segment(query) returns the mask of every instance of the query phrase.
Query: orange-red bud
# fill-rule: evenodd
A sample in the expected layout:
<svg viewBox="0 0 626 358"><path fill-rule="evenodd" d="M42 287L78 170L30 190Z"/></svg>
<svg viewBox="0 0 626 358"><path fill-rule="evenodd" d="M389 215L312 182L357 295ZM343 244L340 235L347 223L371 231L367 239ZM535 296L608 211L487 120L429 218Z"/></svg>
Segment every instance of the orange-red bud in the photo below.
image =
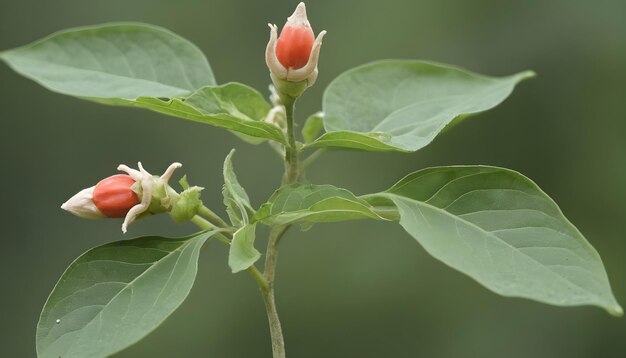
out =
<svg viewBox="0 0 626 358"><path fill-rule="evenodd" d="M299 96L306 87L310 86L315 82L318 73L317 66L322 40L326 31L320 32L316 39L307 17L305 3L300 3L294 12L288 19L282 30L279 38L277 25L269 24L270 30L270 38L266 48L265 60L271 74L272 80L278 92L288 94L293 97ZM298 83L295 88L284 88L285 86L294 87L284 81Z"/></svg>
<svg viewBox="0 0 626 358"><path fill-rule="evenodd" d="M61 208L68 211L77 216L89 219L114 218L124 218L121 231L126 232L128 225L145 213L154 214L171 210L174 203L170 195L178 196L178 194L169 187L168 182L175 170L180 167L181 163L172 163L160 177L154 176L148 172L138 163L139 170L133 169L125 165L118 166L118 170L123 171L129 175L121 174L111 176L102 180L94 186L82 190L63 203ZM197 205L199 198L195 201L191 200L187 205ZM189 213L188 207L183 207L183 213ZM202 189L194 186L193 191L198 192Z"/></svg>
<svg viewBox="0 0 626 358"><path fill-rule="evenodd" d="M132 207L140 203L138 196L131 188L135 181L129 175L119 174L104 179L95 186L93 193L93 201L98 210L107 217L112 218L124 218Z"/></svg>
<svg viewBox="0 0 626 358"><path fill-rule="evenodd" d="M293 25L288 22L282 29L276 45L276 55L279 61L285 68L298 69L303 67L307 64L315 38L312 28L307 24L302 23Z"/></svg>

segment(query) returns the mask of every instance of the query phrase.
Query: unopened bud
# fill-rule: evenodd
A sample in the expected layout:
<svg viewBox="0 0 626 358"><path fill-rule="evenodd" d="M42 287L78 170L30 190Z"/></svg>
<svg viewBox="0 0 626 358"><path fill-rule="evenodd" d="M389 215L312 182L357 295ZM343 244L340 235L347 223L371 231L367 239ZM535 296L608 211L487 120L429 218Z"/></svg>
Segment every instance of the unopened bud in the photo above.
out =
<svg viewBox="0 0 626 358"><path fill-rule="evenodd" d="M98 210L108 218L120 218L125 217L132 207L140 203L137 193L133 191L132 187L135 183L134 179L127 175L121 174L117 174L102 180L95 187L93 193L93 201Z"/></svg>
<svg viewBox="0 0 626 358"><path fill-rule="evenodd" d="M292 15L288 19L278 38L277 25L270 24L270 38L266 50L266 62L271 74L272 79L279 92L285 92L283 88L289 85L288 82L304 82L304 86L299 87L302 91L315 82L318 73L317 66L322 40L326 31L320 32L316 39L306 14L306 8L304 3L300 3ZM294 91L288 93L293 96Z"/></svg>
<svg viewBox="0 0 626 358"><path fill-rule="evenodd" d="M104 179L94 186L80 191L60 207L82 218L96 219L101 218L124 218L121 230L125 233L129 224L142 215L147 214L153 214L170 210L172 199L170 195L178 195L167 184L175 169L179 168L182 164L178 163L172 164L161 177L154 176L149 173L138 163L139 170L132 169L125 165L119 165L118 170L128 173L110 176Z"/></svg>

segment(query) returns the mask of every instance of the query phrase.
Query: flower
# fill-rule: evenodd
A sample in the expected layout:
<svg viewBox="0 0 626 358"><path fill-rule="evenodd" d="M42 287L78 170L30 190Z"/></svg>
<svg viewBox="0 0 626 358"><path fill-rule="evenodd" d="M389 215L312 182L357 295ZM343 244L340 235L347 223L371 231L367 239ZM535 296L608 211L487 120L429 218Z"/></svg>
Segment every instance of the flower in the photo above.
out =
<svg viewBox="0 0 626 358"><path fill-rule="evenodd" d="M124 218L122 230L125 234L128 226L141 215L145 213L157 213L170 210L172 205L171 195L178 195L167 184L174 171L182 166L180 163L172 163L161 177L151 175L138 163L139 170L132 169L125 165L119 165L117 169L127 174L118 174L104 179L94 186L80 191L60 207L82 218L94 219L105 218Z"/></svg>
<svg viewBox="0 0 626 358"><path fill-rule="evenodd" d="M311 86L316 80L318 71L317 66L322 40L327 31L320 32L315 40L313 31L307 17L305 4L301 2L297 7L293 14L289 17L280 34L279 38L277 34L277 26L273 24L268 24L270 28L270 39L266 48L266 63L271 72L272 78L277 87L281 87L276 82L276 80L285 80L291 82L296 82L307 81L307 86Z"/></svg>

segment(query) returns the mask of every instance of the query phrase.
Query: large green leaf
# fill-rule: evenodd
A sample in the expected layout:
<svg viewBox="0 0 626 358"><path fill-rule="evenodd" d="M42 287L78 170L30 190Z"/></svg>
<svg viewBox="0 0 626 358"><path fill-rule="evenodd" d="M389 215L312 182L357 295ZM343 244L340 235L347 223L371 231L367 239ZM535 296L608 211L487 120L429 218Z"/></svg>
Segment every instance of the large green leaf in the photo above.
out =
<svg viewBox="0 0 626 358"><path fill-rule="evenodd" d="M184 300L192 287L197 271L197 261L201 246L215 232L208 232L185 238L175 239L159 237L146 237L115 242L89 250L70 265L53 290L44 307L37 328L37 350L39 358L79 358L106 357L136 342L160 325Z"/></svg>
<svg viewBox="0 0 626 358"><path fill-rule="evenodd" d="M551 304L567 306L590 304L602 307L615 315L622 315L622 309L613 296L603 264L597 252L564 216L559 208L535 183L518 173L507 169L479 166L458 166L426 169L409 175L386 192L380 195L393 201L399 210L401 224L431 255L452 267L468 275L495 292L505 296L523 297Z"/></svg>
<svg viewBox="0 0 626 358"><path fill-rule="evenodd" d="M223 191L224 203L226 206L228 215L232 224L237 227L241 227L249 223L249 213L254 213L254 211L250 205L248 196L244 188L239 183L233 168L232 160L235 150L233 149L227 156L224 162L223 170L224 182Z"/></svg>
<svg viewBox="0 0 626 358"><path fill-rule="evenodd" d="M245 85L237 83L230 83L220 86L205 87L196 91L189 96L184 98L162 99L151 97L140 97L135 101L128 101L126 105L132 105L177 117L191 120L216 126L257 138L269 139L283 143L287 143L284 134L279 127L263 121L270 108L269 104L265 101L259 92Z"/></svg>
<svg viewBox="0 0 626 358"><path fill-rule="evenodd" d="M368 64L345 72L332 82L325 91L323 100L324 126L327 132L310 145L314 147L341 147L374 151L399 151L408 152L415 151L427 145L450 124L470 115L491 109L507 98L517 83L534 75L529 71L506 77L497 78L479 75L454 67L419 61L397 60L389 60Z"/></svg>
<svg viewBox="0 0 626 358"><path fill-rule="evenodd" d="M111 105L134 106L231 130L247 141L257 143L261 140L268 139L285 143L284 134L278 127L263 121L271 108L259 92L243 84L233 83L217 86L208 62L200 50L188 41L165 29L143 24L105 24L98 26L72 29L55 34L27 46L0 53L0 57L17 72L56 92Z"/></svg>
<svg viewBox="0 0 626 358"><path fill-rule="evenodd" d="M287 224L295 222L331 222L367 218L385 220L376 213L373 207L347 190L338 188L330 185L293 184L279 189L270 197L267 203L263 204L254 219L267 223L276 225Z"/></svg>
<svg viewBox="0 0 626 358"><path fill-rule="evenodd" d="M142 96L163 97L170 98L184 95L204 86L216 84L214 77L208 62L200 50L190 42L163 28L144 24L132 23L120 23L78 28L62 31L26 46L0 53L0 57L17 72L39 83L50 90L68 95L94 99L100 102L116 102L120 99L132 100Z"/></svg>

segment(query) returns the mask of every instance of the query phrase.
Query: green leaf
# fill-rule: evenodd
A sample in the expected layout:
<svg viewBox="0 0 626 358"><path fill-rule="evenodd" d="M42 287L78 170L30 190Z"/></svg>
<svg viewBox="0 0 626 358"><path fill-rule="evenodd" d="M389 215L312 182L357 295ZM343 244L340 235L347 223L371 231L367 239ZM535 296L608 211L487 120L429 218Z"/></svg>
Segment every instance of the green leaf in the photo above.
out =
<svg viewBox="0 0 626 358"><path fill-rule="evenodd" d="M150 97L140 97L135 101L129 101L125 103L176 117L195 121L216 126L256 138L267 139L287 143L282 130L274 125L263 121L270 109L270 105L265 100L259 92L243 84L235 83L230 83L220 86L205 87L184 98L162 99Z"/></svg>
<svg viewBox="0 0 626 358"><path fill-rule="evenodd" d="M329 85L324 94L323 103L325 134L308 146L319 147L340 147L372 151L393 151L410 152L418 150L427 145L452 122L468 115L491 109L508 97L517 83L535 75L529 71L501 78L483 76L454 67L421 61L388 60L364 65L343 73Z"/></svg>
<svg viewBox="0 0 626 358"><path fill-rule="evenodd" d="M261 256L260 252L254 248L256 224L251 224L240 228L233 236L229 252L228 262L233 274L247 269L255 263Z"/></svg>
<svg viewBox="0 0 626 358"><path fill-rule="evenodd" d="M190 42L165 29L149 25L128 23L124 24L110 24L72 29L57 33L30 45L0 53L0 58L17 72L56 92L110 105L135 106L182 118L217 126L230 130L248 142L257 143L267 139L285 143L284 135L281 129L263 121L271 108L259 92L242 84L234 83L217 86L211 68L201 51Z"/></svg>
<svg viewBox="0 0 626 358"><path fill-rule="evenodd" d="M233 226L237 227L241 227L249 223L249 213L253 214L255 212L250 205L249 198L244 188L240 185L236 176L232 162L232 157L235 152L234 148L227 156L225 159L223 169L224 182L223 191L224 203L227 209L227 213Z"/></svg>
<svg viewBox="0 0 626 358"><path fill-rule="evenodd" d="M317 112L309 117L305 122L301 132L304 140L306 144L313 142L319 135L322 130L324 125L323 120L323 112Z"/></svg>
<svg viewBox="0 0 626 358"><path fill-rule="evenodd" d="M568 306L581 305L594 305L602 307L612 314L621 315L622 309L613 296L603 264L597 252L565 217L557 205L532 181L516 172L501 168L478 166L435 167L410 174L382 195L395 203L400 215L400 224L434 257L471 277L492 291L505 296L522 297L556 305Z"/></svg>
<svg viewBox="0 0 626 358"><path fill-rule="evenodd" d="M158 327L184 300L192 287L197 271L197 262L200 249L204 242L213 235L214 231L178 239L158 237L146 237L110 243L87 251L69 266L51 293L43 309L37 328L37 352L39 358L85 358L106 357L133 344Z"/></svg>
<svg viewBox="0 0 626 358"><path fill-rule="evenodd" d="M288 224L295 222L311 223L316 222L329 222L368 218L385 220L375 212L373 207L364 200L358 198L347 190L338 188L330 185L293 184L279 189L270 197L267 203L263 204L255 216L255 220L274 225Z"/></svg>
<svg viewBox="0 0 626 358"><path fill-rule="evenodd" d="M62 31L26 46L0 53L0 58L17 72L58 93L114 104L120 99L132 100L142 96L163 97L170 98L184 95L204 86L216 84L213 74L208 62L200 50L190 42L163 28L139 23L119 23L77 28Z"/></svg>

